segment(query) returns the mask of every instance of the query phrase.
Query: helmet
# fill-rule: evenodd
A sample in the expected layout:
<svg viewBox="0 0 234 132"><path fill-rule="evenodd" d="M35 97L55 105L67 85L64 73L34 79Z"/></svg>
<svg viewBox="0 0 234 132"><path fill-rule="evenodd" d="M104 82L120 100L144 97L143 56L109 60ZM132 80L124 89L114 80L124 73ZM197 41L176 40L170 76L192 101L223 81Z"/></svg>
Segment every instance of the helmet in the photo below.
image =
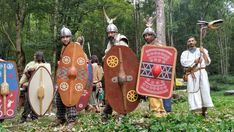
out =
<svg viewBox="0 0 234 132"><path fill-rule="evenodd" d="M144 31L142 35L143 35L143 38L145 34L151 34L155 36L156 38L156 33L155 32L151 27L147 27Z"/></svg>
<svg viewBox="0 0 234 132"><path fill-rule="evenodd" d="M70 36L71 38L72 34L71 31L69 30L71 29L69 29L64 26L63 27L60 32L60 36L62 37L66 36Z"/></svg>
<svg viewBox="0 0 234 132"><path fill-rule="evenodd" d="M117 42L122 41L126 42L128 45L128 40L126 36L119 34L118 33L115 37L115 41Z"/></svg>
<svg viewBox="0 0 234 132"><path fill-rule="evenodd" d="M106 31L107 32L118 32L118 28L115 26L117 25L115 25L112 23L108 25Z"/></svg>

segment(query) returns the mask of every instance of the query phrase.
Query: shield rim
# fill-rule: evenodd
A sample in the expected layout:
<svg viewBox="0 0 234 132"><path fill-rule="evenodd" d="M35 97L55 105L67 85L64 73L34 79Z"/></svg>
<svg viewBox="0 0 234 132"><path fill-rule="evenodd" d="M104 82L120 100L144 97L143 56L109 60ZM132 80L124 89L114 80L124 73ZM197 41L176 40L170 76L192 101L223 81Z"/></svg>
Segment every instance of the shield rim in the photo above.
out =
<svg viewBox="0 0 234 132"><path fill-rule="evenodd" d="M166 99L170 99L172 96L173 89L175 78L176 61L177 57L177 52L176 48L168 46L161 46L153 44L147 44L143 46L141 50L141 55L139 67L138 73L137 82L136 90L139 95L154 97L159 98ZM174 58L175 62L174 60L173 66L174 65L172 69L172 73L174 73L171 80L171 84L170 89L171 89L168 97L160 96L156 96L152 94L148 94L139 92L139 85L140 81L139 81L142 62L143 52L145 47L146 47L149 46L159 48L167 48L171 49L175 51Z"/></svg>

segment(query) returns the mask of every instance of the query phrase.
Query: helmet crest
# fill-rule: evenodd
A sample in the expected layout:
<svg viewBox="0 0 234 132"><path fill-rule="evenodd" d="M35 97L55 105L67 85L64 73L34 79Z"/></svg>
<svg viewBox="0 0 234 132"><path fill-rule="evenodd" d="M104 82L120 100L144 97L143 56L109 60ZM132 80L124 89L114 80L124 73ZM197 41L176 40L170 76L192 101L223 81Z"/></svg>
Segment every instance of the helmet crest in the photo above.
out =
<svg viewBox="0 0 234 132"><path fill-rule="evenodd" d="M146 24L147 29L146 27L143 33L143 36L148 33L149 34L153 34L156 38L156 34L152 27L153 25L154 20L156 17L157 16L152 17L146 16L148 17L144 18L144 21Z"/></svg>
<svg viewBox="0 0 234 132"><path fill-rule="evenodd" d="M109 18L108 15L107 15L105 10L103 6L103 11L108 24L106 31L109 32L118 32L118 27L117 29L116 25L113 24L114 20L116 20L117 16L114 18Z"/></svg>

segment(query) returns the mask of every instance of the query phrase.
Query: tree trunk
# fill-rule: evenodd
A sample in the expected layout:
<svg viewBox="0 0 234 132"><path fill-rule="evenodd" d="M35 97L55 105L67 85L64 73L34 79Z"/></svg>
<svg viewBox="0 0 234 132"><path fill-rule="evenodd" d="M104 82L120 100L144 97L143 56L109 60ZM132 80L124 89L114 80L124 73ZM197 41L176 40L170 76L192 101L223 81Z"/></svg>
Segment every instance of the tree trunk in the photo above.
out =
<svg viewBox="0 0 234 132"><path fill-rule="evenodd" d="M56 74L57 58L57 26L58 10L58 0L53 1L55 2L54 10L53 23L53 40L54 44L53 49L53 60L51 64L52 66L52 76L55 83L56 81Z"/></svg>
<svg viewBox="0 0 234 132"><path fill-rule="evenodd" d="M23 7L18 7L18 12L16 12L16 44L15 42L16 46L16 57L17 57L16 61L18 69L19 76L21 76L23 73L24 68L25 64L25 56L22 46L21 32L23 27L25 15L25 8Z"/></svg>
<svg viewBox="0 0 234 132"><path fill-rule="evenodd" d="M139 25L140 20L139 22L140 18L139 9L139 1L135 1L134 6L135 4L134 12L134 16L135 30L135 38L136 52L137 57L139 54L139 48L140 42L139 38L140 38L139 34L139 30L140 24Z"/></svg>
<svg viewBox="0 0 234 132"><path fill-rule="evenodd" d="M173 25L173 17L172 19L173 14L172 10L173 6L173 0L170 0L170 7L169 5L170 9L169 15L170 19L170 26L172 29ZM173 31L174 30L170 29L170 39L169 37L170 41L170 45L174 47L173 33Z"/></svg>
<svg viewBox="0 0 234 132"><path fill-rule="evenodd" d="M221 38L222 37L218 36L218 42L217 43L219 48L220 56L220 72L223 77L224 73L224 65L223 56L224 58L223 53L223 48L221 40Z"/></svg>
<svg viewBox="0 0 234 132"><path fill-rule="evenodd" d="M225 75L226 75L230 74L228 73L229 69L229 62L228 64L229 60L228 47L228 40L226 32L225 34L224 40L225 50Z"/></svg>
<svg viewBox="0 0 234 132"><path fill-rule="evenodd" d="M156 10L157 18L156 16L157 26L157 36L159 43L166 45L165 29L165 21L164 6L164 0L157 0L155 1L156 5Z"/></svg>

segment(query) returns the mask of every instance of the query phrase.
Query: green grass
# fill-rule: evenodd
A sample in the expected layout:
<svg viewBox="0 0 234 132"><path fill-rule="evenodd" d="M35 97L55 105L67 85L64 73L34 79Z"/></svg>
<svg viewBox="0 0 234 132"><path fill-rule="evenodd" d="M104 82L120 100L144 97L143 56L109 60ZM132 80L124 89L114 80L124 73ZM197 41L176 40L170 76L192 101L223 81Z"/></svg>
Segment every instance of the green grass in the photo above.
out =
<svg viewBox="0 0 234 132"><path fill-rule="evenodd" d="M202 116L193 114L188 111L188 105L186 96L180 100L173 100L173 112L167 116L163 118L158 118L154 117L152 113L148 109L148 103L144 102L140 103L137 109L126 116L122 119L122 122L118 122L116 119L116 112L110 119L108 122L102 122L100 114L88 113L83 111L79 113L75 127L76 131L121 131L125 132L132 131L130 132L139 131L147 132L150 131L166 131L170 132L187 131L198 132L203 131L214 132L212 131L229 132L234 132L234 96L224 96L224 91L228 89L234 89L234 85L227 85L229 86L217 91L212 91L211 94L215 107L208 110L208 118L203 118ZM55 117L48 117L46 116L42 117L37 121L29 121L26 123L20 125L17 123L20 117L21 110L18 110L16 118L12 119L5 120L3 124L0 125L0 131L30 131L28 132L56 131L60 130L64 127L56 128L51 128L47 126L55 120ZM184 95L188 95L185 92Z"/></svg>

